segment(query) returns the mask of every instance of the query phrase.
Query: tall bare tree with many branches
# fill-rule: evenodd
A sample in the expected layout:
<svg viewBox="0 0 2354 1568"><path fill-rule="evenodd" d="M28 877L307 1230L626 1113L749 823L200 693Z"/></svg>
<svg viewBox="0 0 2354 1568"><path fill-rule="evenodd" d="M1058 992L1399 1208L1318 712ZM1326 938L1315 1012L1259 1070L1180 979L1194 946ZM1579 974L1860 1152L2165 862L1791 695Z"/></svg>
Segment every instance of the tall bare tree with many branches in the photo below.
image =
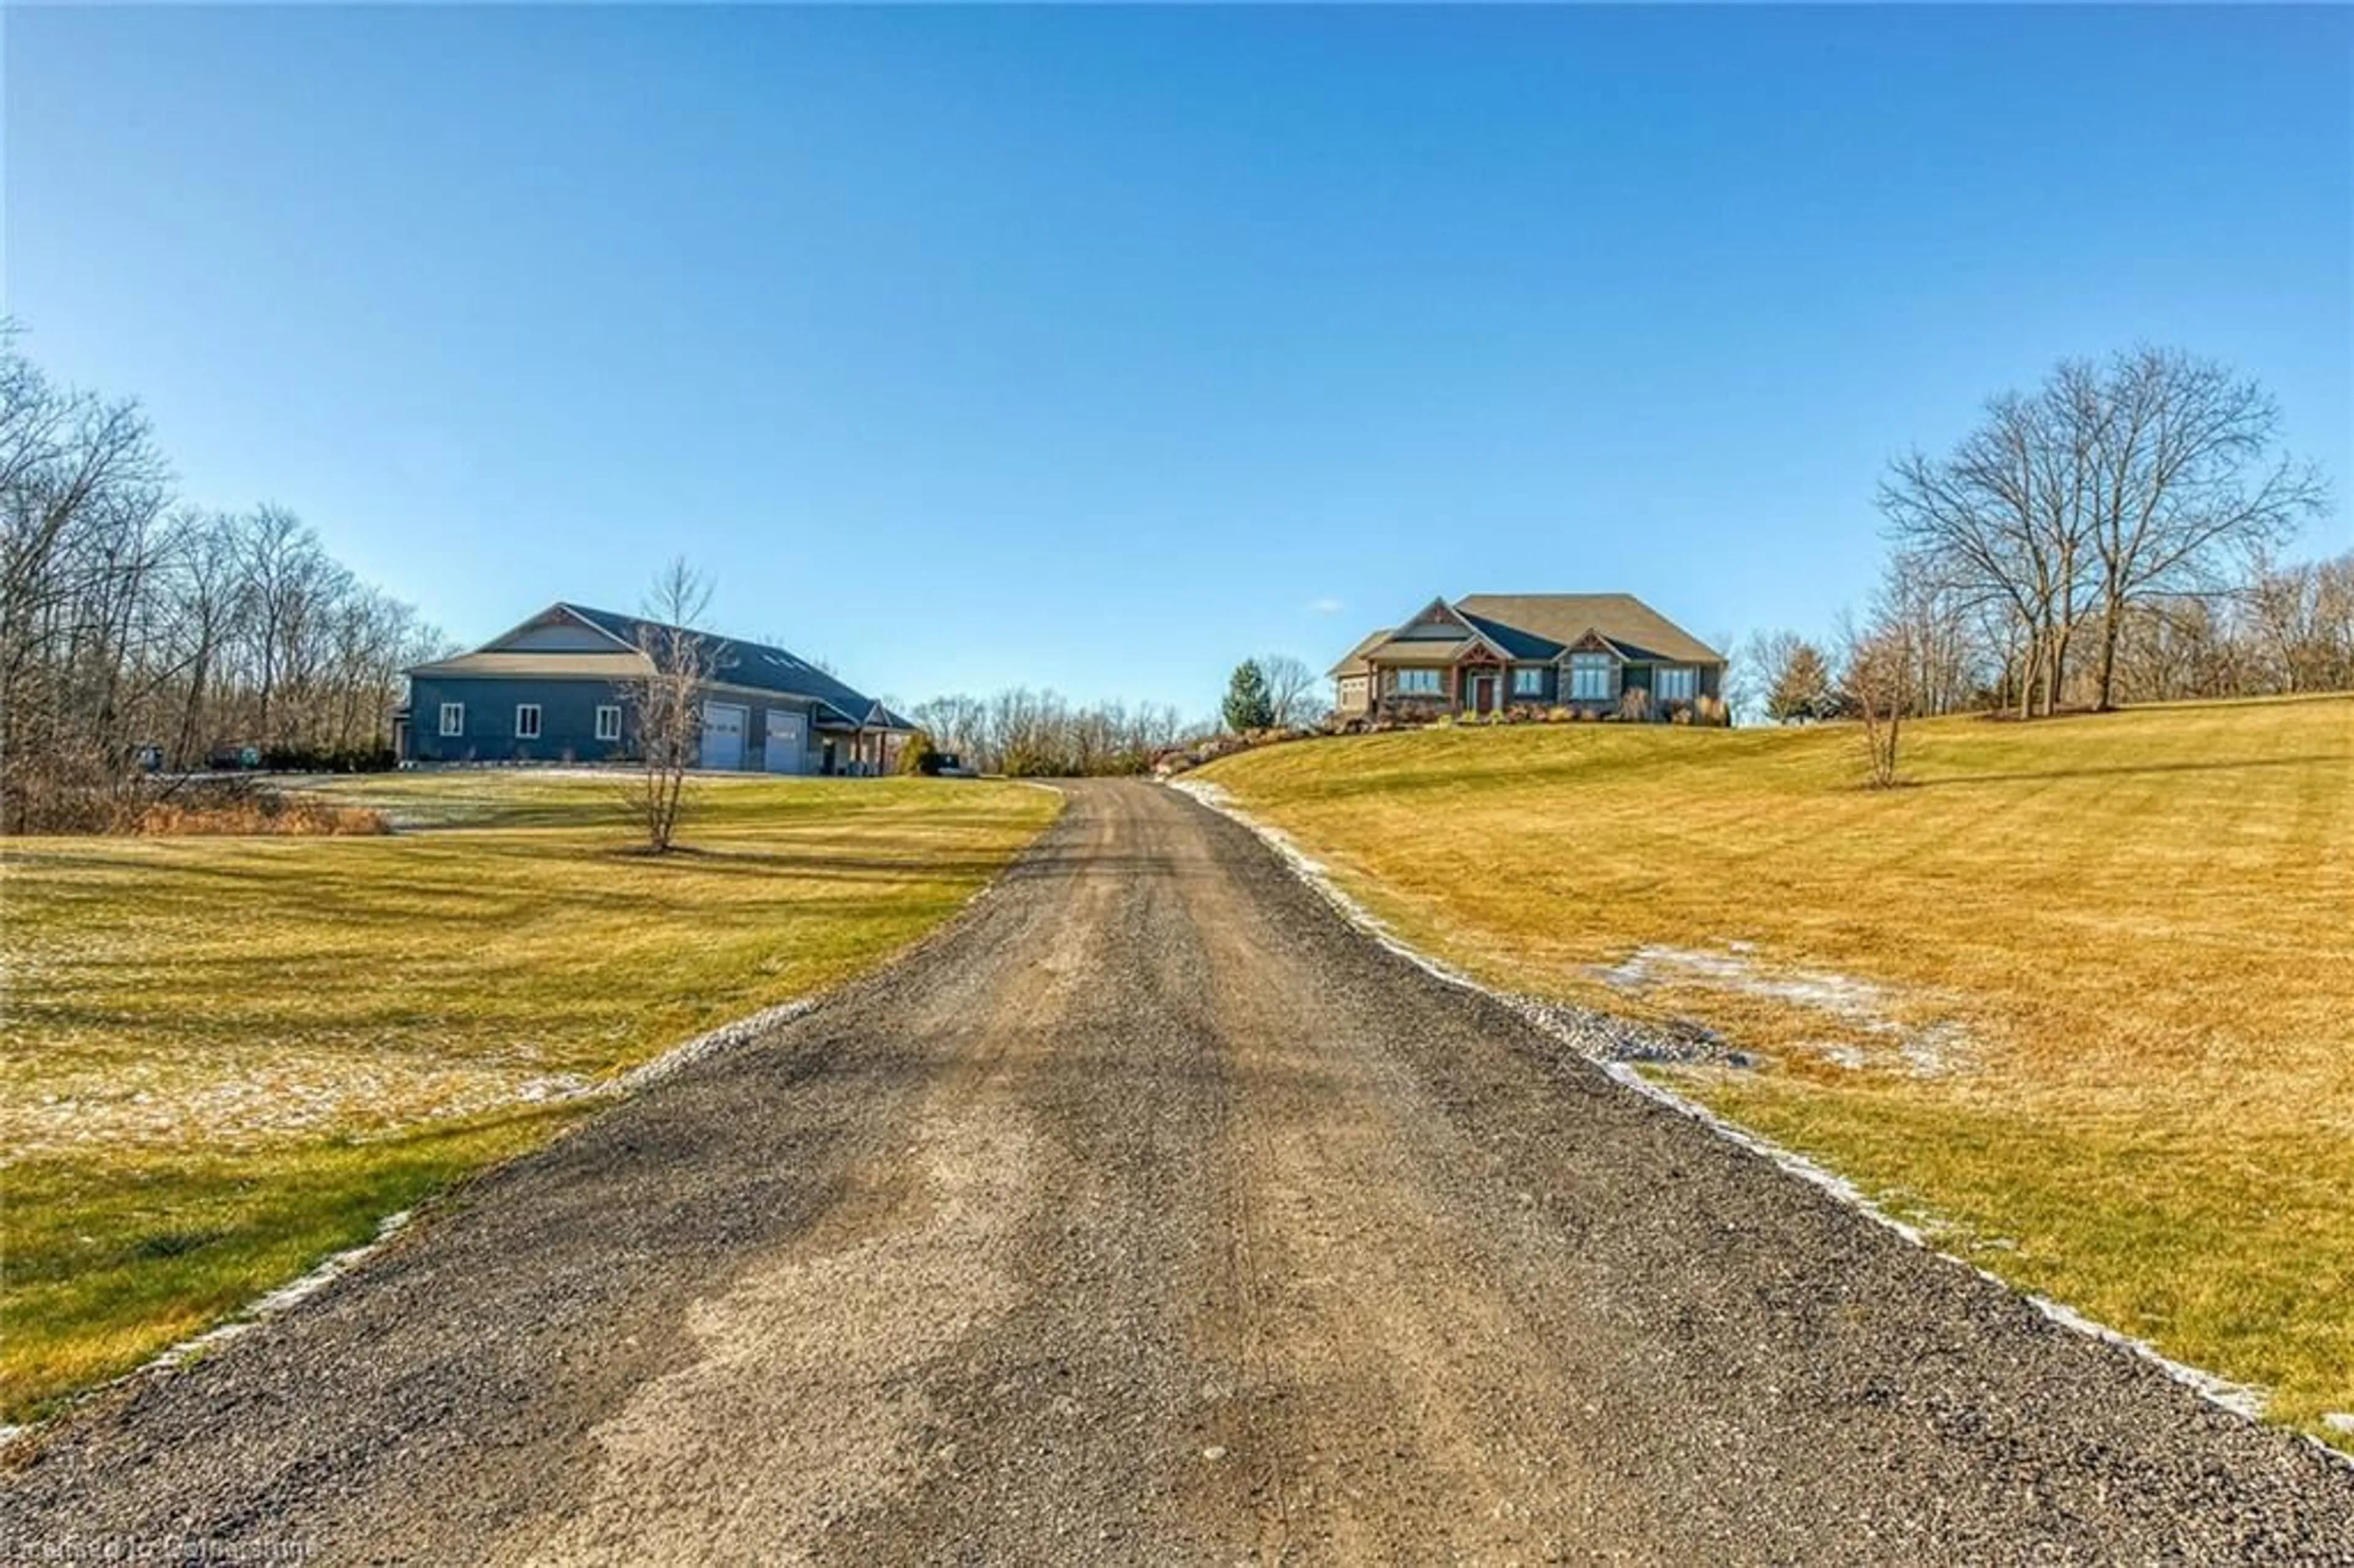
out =
<svg viewBox="0 0 2354 1568"><path fill-rule="evenodd" d="M1912 591L1958 627L1992 621L2010 652L2004 676L2021 716L2055 710L2065 699L2079 633L2094 627L2098 639L2091 696L2096 707L2115 703L2120 644L2138 610L2223 594L2251 577L2261 556L2325 508L2327 493L2317 470L2278 450L2278 406L2258 383L2178 349L2140 347L2102 363L2062 361L2031 394L2006 393L1988 401L1982 420L1944 458L1914 451L1893 463L1879 501Z"/></svg>
<svg viewBox="0 0 2354 1568"><path fill-rule="evenodd" d="M648 667L627 693L642 759L628 798L652 853L666 853L673 848L688 806L687 774L696 761L702 736L704 691L716 672L721 652L718 641L699 629L711 598L711 584L683 557L674 557L657 577L645 599L638 641Z"/></svg>
<svg viewBox="0 0 2354 1568"><path fill-rule="evenodd" d="M2251 567L2327 506L2327 489L2317 469L2277 450L2280 418L2277 403L2263 387L2220 364L2173 349L2145 347L2117 356L2101 370L2079 362L2057 372L2052 395L2087 408L2092 431L2093 551L2096 562L2101 638L2095 678L2096 706L2114 705L2119 644L2126 618L2135 608L2159 601L2211 596L2247 577Z"/></svg>

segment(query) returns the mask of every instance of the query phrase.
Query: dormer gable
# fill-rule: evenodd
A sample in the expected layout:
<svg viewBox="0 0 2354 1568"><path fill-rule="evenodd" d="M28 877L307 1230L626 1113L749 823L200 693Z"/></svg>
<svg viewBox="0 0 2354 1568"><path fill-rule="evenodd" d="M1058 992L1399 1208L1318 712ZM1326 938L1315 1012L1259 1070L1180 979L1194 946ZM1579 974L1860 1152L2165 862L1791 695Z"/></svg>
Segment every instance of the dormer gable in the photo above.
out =
<svg viewBox="0 0 2354 1568"><path fill-rule="evenodd" d="M1596 630L1590 628L1566 644L1558 661L1564 662L1574 655L1581 653L1599 653L1606 654L1621 662L1627 662L1628 656L1627 651L1602 635Z"/></svg>

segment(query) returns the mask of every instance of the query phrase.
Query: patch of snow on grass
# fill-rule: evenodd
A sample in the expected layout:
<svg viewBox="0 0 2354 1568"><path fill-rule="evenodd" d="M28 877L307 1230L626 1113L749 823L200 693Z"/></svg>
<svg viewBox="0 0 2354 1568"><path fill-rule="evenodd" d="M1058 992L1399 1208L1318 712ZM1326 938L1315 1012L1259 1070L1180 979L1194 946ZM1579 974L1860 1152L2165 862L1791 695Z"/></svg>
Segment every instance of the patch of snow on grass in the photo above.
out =
<svg viewBox="0 0 2354 1568"><path fill-rule="evenodd" d="M1890 1014L1896 994L1879 983L1829 970L1768 969L1757 959L1754 944L1730 943L1723 953L1660 944L1643 945L1617 964L1592 966L1590 972L1616 989L1636 993L1664 985L1690 985L1774 1000L1827 1013L1893 1045L1899 1059L1917 1076L1935 1076L1954 1070L1969 1045L1966 1032L1952 1020L1911 1026ZM1824 1043L1815 1047L1825 1059L1843 1067L1861 1069L1870 1064L1867 1054L1850 1044Z"/></svg>
<svg viewBox="0 0 2354 1568"><path fill-rule="evenodd" d="M546 1106L631 1094L711 1054L739 1045L809 1011L814 1001L802 997L733 1020L619 1075L597 1080L578 1073L534 1071L529 1056L512 1063L364 1062L331 1051L285 1052L266 1044L159 1063L104 1064L109 1081L87 1073L37 1094L0 1093L0 1168L19 1160L128 1149L250 1149L334 1132L361 1134L466 1118L518 1106Z"/></svg>

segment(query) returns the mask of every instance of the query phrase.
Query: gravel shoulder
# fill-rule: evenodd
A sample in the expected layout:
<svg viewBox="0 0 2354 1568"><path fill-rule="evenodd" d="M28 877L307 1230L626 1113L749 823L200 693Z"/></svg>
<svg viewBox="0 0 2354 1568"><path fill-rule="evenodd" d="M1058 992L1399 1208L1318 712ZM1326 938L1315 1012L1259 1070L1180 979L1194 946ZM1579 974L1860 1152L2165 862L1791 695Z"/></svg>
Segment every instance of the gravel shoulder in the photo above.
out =
<svg viewBox="0 0 2354 1568"><path fill-rule="evenodd" d="M1114 782L1074 788L1072 809L954 927L749 1049L696 1065L536 1155L487 1176L364 1267L182 1373L142 1383L68 1419L0 1478L0 1550L27 1558L54 1542L304 1543L323 1562L631 1562L1108 1560L2354 1560L2354 1470L2200 1399L2144 1361L2057 1326L2005 1289L1919 1249L1688 1119L1626 1090L1497 1003L1444 984L1363 938L1243 829L1165 789Z"/></svg>

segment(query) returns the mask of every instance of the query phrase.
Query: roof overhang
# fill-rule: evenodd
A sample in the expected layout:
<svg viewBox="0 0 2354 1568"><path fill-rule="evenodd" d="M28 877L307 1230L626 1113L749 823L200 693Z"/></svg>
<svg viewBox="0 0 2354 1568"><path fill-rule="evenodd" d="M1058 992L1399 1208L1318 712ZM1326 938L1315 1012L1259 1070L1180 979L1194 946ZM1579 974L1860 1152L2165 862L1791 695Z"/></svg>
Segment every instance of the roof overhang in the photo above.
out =
<svg viewBox="0 0 2354 1568"><path fill-rule="evenodd" d="M506 652L480 650L411 667L403 673L410 678L449 678L616 681L643 678L648 668L645 655L633 650L602 653Z"/></svg>

